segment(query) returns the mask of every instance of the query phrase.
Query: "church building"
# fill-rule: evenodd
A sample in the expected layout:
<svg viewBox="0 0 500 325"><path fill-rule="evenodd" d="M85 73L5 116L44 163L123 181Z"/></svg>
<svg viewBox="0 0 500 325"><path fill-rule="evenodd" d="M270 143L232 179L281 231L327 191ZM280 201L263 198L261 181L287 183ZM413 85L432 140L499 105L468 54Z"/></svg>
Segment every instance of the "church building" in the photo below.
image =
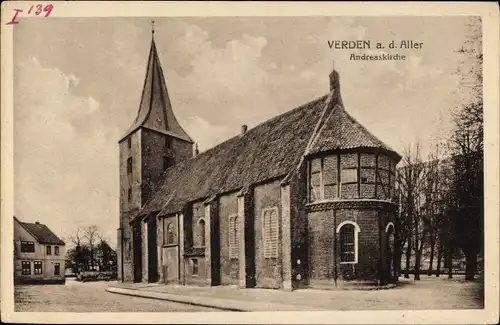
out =
<svg viewBox="0 0 500 325"><path fill-rule="evenodd" d="M239 135L201 153L175 117L153 36L137 118L119 141L120 177L120 225L118 231L118 279L124 282L151 282L206 286L236 285L242 288L271 288L289 290L296 288L317 288L328 289L386 285L397 281L395 236L396 229L395 167L402 157L377 138L348 114L341 99L339 77L335 70L329 75L331 92L249 129L243 125Z"/></svg>

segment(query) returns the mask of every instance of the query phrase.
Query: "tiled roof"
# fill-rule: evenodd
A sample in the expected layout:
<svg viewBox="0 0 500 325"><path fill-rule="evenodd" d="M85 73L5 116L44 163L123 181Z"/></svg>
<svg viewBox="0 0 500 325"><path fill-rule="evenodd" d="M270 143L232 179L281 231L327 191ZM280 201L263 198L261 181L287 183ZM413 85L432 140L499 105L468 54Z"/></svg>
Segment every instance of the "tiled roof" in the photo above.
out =
<svg viewBox="0 0 500 325"><path fill-rule="evenodd" d="M188 135L179 124L173 112L162 69L158 55L154 39L152 39L147 66L146 74L138 114L134 122L127 131L120 141L124 139L129 135L140 127L144 127L182 139L189 142L193 142ZM156 123L153 117L148 116L152 113L152 109L162 115L160 121L165 121Z"/></svg>
<svg viewBox="0 0 500 325"><path fill-rule="evenodd" d="M216 194L239 190L250 185L273 179L285 178L300 164L304 156L322 151L350 149L355 148L377 148L388 151L398 157L399 155L363 127L344 110L338 87L329 94L269 120L194 157L183 161L165 171L153 195L146 203L139 213L141 217L153 212L163 215L180 212L186 203L209 198Z"/></svg>
<svg viewBox="0 0 500 325"><path fill-rule="evenodd" d="M52 232L46 225L38 223L30 223L22 222L18 220L21 225L33 236L34 236L37 241L42 244L65 245L65 243Z"/></svg>
<svg viewBox="0 0 500 325"><path fill-rule="evenodd" d="M246 186L270 179L286 176L298 164L313 133L317 123L325 106L326 95L311 102L269 120L249 130L245 133L232 138L190 159L185 160L166 170L163 179L157 187L157 191L145 205L140 214L144 215L154 211L159 211L163 214L175 213L181 210L184 204L200 199L207 198L215 194L238 190Z"/></svg>
<svg viewBox="0 0 500 325"><path fill-rule="evenodd" d="M341 103L334 108L326 119L323 125L313 141L309 154L333 150L343 150L357 148L377 148L384 149L398 156L396 152L376 137L350 115L345 110Z"/></svg>

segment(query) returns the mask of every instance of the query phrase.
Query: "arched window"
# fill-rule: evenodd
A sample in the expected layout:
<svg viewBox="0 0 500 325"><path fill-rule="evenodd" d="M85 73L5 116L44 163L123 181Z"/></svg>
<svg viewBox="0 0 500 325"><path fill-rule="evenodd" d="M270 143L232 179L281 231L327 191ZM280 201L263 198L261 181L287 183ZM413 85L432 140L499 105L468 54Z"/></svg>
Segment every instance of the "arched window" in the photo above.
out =
<svg viewBox="0 0 500 325"><path fill-rule="evenodd" d="M199 227L200 241L200 246L205 246L205 221L204 219L200 219L198 222Z"/></svg>
<svg viewBox="0 0 500 325"><path fill-rule="evenodd" d="M393 264L394 252L395 249L394 244L394 238L395 228L393 223L389 222L386 227L386 237L387 257L389 268L389 273L394 276L395 269Z"/></svg>
<svg viewBox="0 0 500 325"><path fill-rule="evenodd" d="M267 208L262 211L263 217L263 236L264 258L278 258L278 242L279 238L278 219L278 210L275 206L274 208Z"/></svg>
<svg viewBox="0 0 500 325"><path fill-rule="evenodd" d="M229 254L231 259L237 259L239 254L239 236L238 229L239 231L238 219L237 215L232 215L230 216L229 217Z"/></svg>
<svg viewBox="0 0 500 325"><path fill-rule="evenodd" d="M356 264L358 261L358 234L360 230L359 226L354 222L348 221L344 221L337 227L337 231L340 249L340 263L347 264Z"/></svg>
<svg viewBox="0 0 500 325"><path fill-rule="evenodd" d="M172 223L169 223L167 226L167 240L166 244L174 244L175 242L175 231L174 227Z"/></svg>

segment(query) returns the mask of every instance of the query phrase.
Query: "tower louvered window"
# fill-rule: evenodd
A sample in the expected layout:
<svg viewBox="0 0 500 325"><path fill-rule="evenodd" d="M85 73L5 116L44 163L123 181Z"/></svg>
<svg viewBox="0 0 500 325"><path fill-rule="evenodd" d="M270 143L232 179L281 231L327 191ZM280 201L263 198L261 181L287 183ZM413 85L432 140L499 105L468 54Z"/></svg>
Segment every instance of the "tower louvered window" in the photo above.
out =
<svg viewBox="0 0 500 325"><path fill-rule="evenodd" d="M239 254L239 228L237 215L234 215L229 217L229 254L231 259L237 259Z"/></svg>
<svg viewBox="0 0 500 325"><path fill-rule="evenodd" d="M278 256L278 212L277 208L271 208L263 210L263 222L264 258L277 258Z"/></svg>

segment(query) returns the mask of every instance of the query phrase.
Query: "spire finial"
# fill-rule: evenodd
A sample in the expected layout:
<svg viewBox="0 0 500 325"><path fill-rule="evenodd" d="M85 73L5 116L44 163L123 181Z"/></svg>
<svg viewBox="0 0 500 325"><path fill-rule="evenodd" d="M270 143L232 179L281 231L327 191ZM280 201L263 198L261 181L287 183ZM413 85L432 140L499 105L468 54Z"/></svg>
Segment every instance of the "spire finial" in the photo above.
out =
<svg viewBox="0 0 500 325"><path fill-rule="evenodd" d="M154 36L155 31L154 27L155 27L154 23L155 25L155 20L152 20L151 23L152 31L152 35Z"/></svg>

